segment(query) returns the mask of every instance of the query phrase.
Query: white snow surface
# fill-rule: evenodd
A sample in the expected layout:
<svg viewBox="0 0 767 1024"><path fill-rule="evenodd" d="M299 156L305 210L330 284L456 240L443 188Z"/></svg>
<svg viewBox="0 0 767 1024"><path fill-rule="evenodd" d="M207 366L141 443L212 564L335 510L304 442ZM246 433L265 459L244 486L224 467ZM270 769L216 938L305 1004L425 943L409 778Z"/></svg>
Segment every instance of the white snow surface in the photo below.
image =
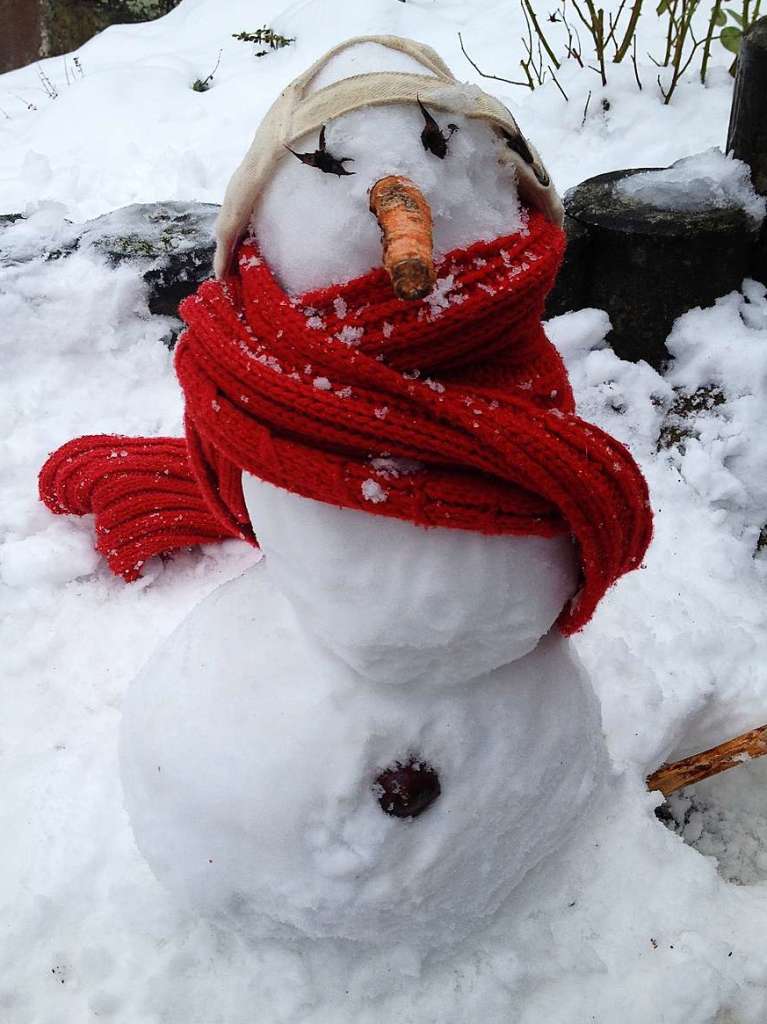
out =
<svg viewBox="0 0 767 1024"><path fill-rule="evenodd" d="M127 693L121 746L127 805L139 846L160 879L197 909L252 938L347 939L388 946L404 942L422 956L434 947L454 945L490 916L542 856L567 841L606 772L597 701L567 642L554 634L523 660L439 693L422 686L381 687L359 677L305 632L289 601L274 588L268 551L264 560L205 599L160 648ZM413 759L429 764L440 775L441 795L422 816L401 821L381 812L374 783L381 770ZM324 542L319 530L300 539L310 545Z"/></svg>
<svg viewBox="0 0 767 1024"><path fill-rule="evenodd" d="M292 603L306 629L366 680L384 685L431 688L464 683L529 653L547 632L577 587L578 569L570 537L489 537L463 530L425 529L404 521L336 507L297 496L244 473L242 491L274 584ZM381 488L395 460L375 460L387 466L379 468L380 480L365 481Z"/></svg>
<svg viewBox="0 0 767 1024"><path fill-rule="evenodd" d="M748 165L715 147L701 153L679 160L668 168L645 172L622 179L616 185L617 191L664 210L698 211L725 206L740 206L757 225L761 224L767 210L767 201L754 190Z"/></svg>
<svg viewBox="0 0 767 1024"><path fill-rule="evenodd" d="M642 778L664 760L689 754L766 721L767 702L766 562L756 543L766 523L767 297L756 283L678 321L669 343L676 359L668 376L619 360L605 344L605 314L587 310L553 320L548 327L570 370L581 413L628 443L649 478L657 530L643 570L620 581L573 644L598 694L612 769L609 786L564 847L538 865L488 923L448 951L427 951L404 939L367 951L352 941L248 938L184 910L154 878L134 843L119 784L117 733L124 693L149 656L211 591L253 565L256 553L232 542L150 565L142 581L127 587L93 559L90 520L54 519L36 500L36 472L48 451L79 432L180 433L181 401L162 339L168 324L147 314L145 285L129 264L111 270L90 251L66 257L0 266L2 475L0 571L3 643L3 725L0 734L0 908L0 1020L15 1024L76 1024L95 1019L138 1024L381 1024L385 1021L646 1024L762 1024L767 1014L764 762L758 761L704 784L697 807L677 807L687 844L659 823ZM36 212L41 251L76 222L132 202L171 198L220 201L227 180L245 151L258 121L280 88L342 36L384 30L432 43L463 78L480 81L459 53L457 30L482 68L514 77L514 42L524 30L518 5L506 0L489 5L462 0L338 2L331 18L321 0L265 0L256 14L247 0L186 0L168 16L152 24L110 29L78 51L85 75L66 80L62 58L41 63L60 91L48 101L33 66L0 77L0 175L4 210ZM570 63L557 74L570 102L550 82L532 94L493 82L539 149L562 191L591 174L632 165L661 167L724 142L731 92L723 50L705 88L691 75L665 107L652 87L658 70L640 57L655 41L643 37L638 48L645 89L637 92L631 67L612 68L604 93L593 72ZM265 22L298 42L261 60L228 35ZM189 84L212 69L219 47L225 52L209 93L194 93Z"/></svg>

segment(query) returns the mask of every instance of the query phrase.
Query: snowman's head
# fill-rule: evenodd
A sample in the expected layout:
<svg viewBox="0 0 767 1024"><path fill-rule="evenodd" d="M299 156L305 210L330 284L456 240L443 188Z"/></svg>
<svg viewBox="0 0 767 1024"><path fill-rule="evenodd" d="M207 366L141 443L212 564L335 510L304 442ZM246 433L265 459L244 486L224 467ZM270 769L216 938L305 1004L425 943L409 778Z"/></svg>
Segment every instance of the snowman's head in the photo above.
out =
<svg viewBox="0 0 767 1024"><path fill-rule="evenodd" d="M393 177L404 180L433 223L433 259L473 242L509 235L524 227L528 204L542 209L553 222L562 223L562 205L536 152L526 141L507 108L475 86L459 83L432 49L412 41L393 37L360 37L337 46L285 90L265 118L249 152L230 184L218 224L217 275L226 273L237 241L250 229L282 285L293 295L354 278L382 264L381 229L369 209L375 184Z"/></svg>

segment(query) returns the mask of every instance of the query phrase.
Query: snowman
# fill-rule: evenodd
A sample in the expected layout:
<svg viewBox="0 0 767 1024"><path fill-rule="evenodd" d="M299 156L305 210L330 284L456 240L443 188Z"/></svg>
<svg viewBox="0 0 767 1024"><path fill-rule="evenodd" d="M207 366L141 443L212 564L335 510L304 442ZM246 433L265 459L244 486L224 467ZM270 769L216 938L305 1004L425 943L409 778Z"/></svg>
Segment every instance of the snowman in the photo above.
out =
<svg viewBox="0 0 767 1024"><path fill-rule="evenodd" d="M429 47L396 37L363 37L339 45L287 88L269 111L230 186L219 218L216 276L181 306L187 326L175 363L186 401L185 439L88 436L52 454L41 474L41 495L54 512L95 512L98 546L117 573L134 580L149 555L222 537L256 539L264 558L202 602L151 659L126 695L120 744L125 800L138 845L158 878L189 905L247 935L413 944L424 950L449 946L489 921L537 863L567 841L587 811L607 767L598 704L566 637L587 622L601 597L620 575L638 566L651 536L646 485L621 444L577 417L565 370L539 321L563 252L562 207L540 160L504 106L474 86L462 85Z"/></svg>

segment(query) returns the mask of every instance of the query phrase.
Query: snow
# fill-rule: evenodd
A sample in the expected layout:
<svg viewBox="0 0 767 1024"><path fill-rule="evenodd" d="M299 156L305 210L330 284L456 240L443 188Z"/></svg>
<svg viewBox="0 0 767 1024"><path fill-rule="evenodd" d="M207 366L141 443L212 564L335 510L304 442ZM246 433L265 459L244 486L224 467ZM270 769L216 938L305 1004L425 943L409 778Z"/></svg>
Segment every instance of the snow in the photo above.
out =
<svg viewBox="0 0 767 1024"><path fill-rule="evenodd" d="M149 315L141 274L128 263L112 269L91 250L52 260L27 257L59 248L74 224L133 202L173 199L218 202L260 119L280 88L341 37L375 30L409 35L434 45L461 77L480 81L460 53L457 31L480 66L500 75L513 69L523 28L518 5L504 0L490 6L465 0L338 2L331 19L320 0L264 0L257 18L298 41L260 60L228 34L255 27L250 0L188 0L156 23L110 29L78 51L86 76L66 86L62 58L41 62L61 93L48 101L31 66L0 77L0 174L5 212L28 212L11 265L0 266L2 502L3 729L0 738L0 905L2 912L0 1018L10 1024L76 1024L96 1018L136 1024L378 1024L389 1021L645 1024L763 1024L766 1009L763 760L702 784L685 843L655 819L659 796L646 793L642 776L666 759L683 756L762 723L766 716L765 553L755 551L763 524L767 390L760 354L767 340L767 299L753 281L709 310L694 310L678 322L670 342L677 358L669 376L618 360L605 344L606 316L592 309L560 318L548 327L568 362L581 413L628 443L649 477L657 530L645 567L611 590L590 626L572 642L598 694L611 763L607 786L567 845L537 866L493 920L448 951L429 953L404 940L366 950L351 941L248 939L186 911L155 879L136 848L122 801L117 756L120 713L129 685L149 657L209 592L252 566L257 554L234 542L150 565L140 583L126 586L92 561L90 521L54 521L36 499L35 474L49 449L85 432L181 433L181 402L163 344L167 323ZM494 81L491 88L512 107L562 191L592 174L628 166L663 166L724 142L731 94L729 55L715 47L713 72L705 89L690 75L666 108L653 87L658 70L641 56L654 45L651 31L638 47L644 90L637 92L631 67L610 68L605 92L592 71L568 64L557 74L568 104L551 81L533 94ZM190 82L212 70L219 47L225 52L210 91L194 93ZM700 408L685 409L684 397L704 390ZM252 624L251 646L258 657L259 623ZM173 748L175 733L153 738Z"/></svg>
<svg viewBox="0 0 767 1024"><path fill-rule="evenodd" d="M640 173L621 180L616 187L620 193L664 210L698 211L725 206L741 207L758 227L767 212L767 201L753 190L749 166L716 148L711 149L680 160L668 168Z"/></svg>

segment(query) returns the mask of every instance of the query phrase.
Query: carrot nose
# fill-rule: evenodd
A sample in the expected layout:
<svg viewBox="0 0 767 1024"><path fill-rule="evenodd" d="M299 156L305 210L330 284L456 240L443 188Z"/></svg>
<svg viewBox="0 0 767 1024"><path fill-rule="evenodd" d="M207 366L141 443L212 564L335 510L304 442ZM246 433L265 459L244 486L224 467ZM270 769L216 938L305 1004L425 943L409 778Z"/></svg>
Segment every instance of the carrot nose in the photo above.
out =
<svg viewBox="0 0 767 1024"><path fill-rule="evenodd" d="M390 277L393 289L398 298L408 300L421 299L433 289L436 276L433 255L432 217L429 205L419 188L407 178L399 176L387 176L376 182L370 192L370 209L381 227L383 248L383 265Z"/></svg>

